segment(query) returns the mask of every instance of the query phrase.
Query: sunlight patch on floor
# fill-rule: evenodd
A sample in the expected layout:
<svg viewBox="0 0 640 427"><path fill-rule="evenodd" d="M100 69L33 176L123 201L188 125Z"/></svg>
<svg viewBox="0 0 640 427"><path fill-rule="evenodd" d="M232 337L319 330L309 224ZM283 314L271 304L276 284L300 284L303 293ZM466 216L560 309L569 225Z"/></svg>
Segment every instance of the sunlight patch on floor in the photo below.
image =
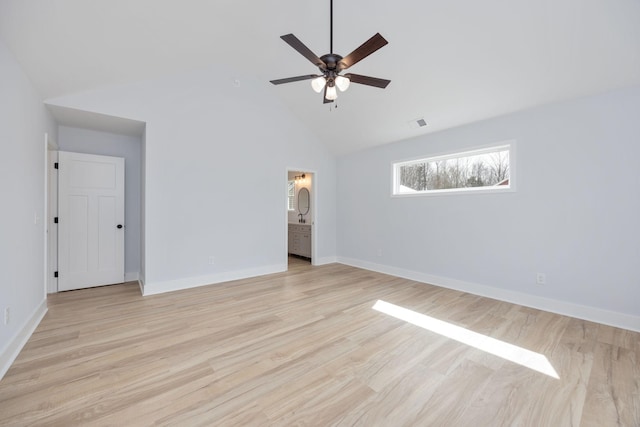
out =
<svg viewBox="0 0 640 427"><path fill-rule="evenodd" d="M546 356L532 351L470 330L396 305L378 299L372 308L383 313L462 343L536 371L554 378L559 379L558 375Z"/></svg>

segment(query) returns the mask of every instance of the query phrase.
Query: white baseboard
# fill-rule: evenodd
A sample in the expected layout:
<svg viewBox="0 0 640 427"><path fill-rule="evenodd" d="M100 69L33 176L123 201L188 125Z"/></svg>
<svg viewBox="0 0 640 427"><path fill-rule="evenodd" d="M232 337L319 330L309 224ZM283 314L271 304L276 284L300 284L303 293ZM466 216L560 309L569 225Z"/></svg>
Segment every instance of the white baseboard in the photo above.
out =
<svg viewBox="0 0 640 427"><path fill-rule="evenodd" d="M2 353L0 353L0 380L2 379L22 349L37 327L47 311L46 299L43 299L42 303L37 307L29 318L22 326L14 338L10 340L8 344L2 349Z"/></svg>
<svg viewBox="0 0 640 427"><path fill-rule="evenodd" d="M272 265L242 270L233 271L210 275L186 278L174 280L158 282L148 282L143 284L142 289L143 295L145 296L186 289L237 280L270 274L282 272L287 270L287 264Z"/></svg>
<svg viewBox="0 0 640 427"><path fill-rule="evenodd" d="M317 258L313 261L315 261L313 265L317 265L318 266L327 264L336 263L337 261L337 257L333 256L328 257L318 258Z"/></svg>
<svg viewBox="0 0 640 427"><path fill-rule="evenodd" d="M125 282L138 281L139 279L139 272L125 272L125 274L124 278Z"/></svg>
<svg viewBox="0 0 640 427"><path fill-rule="evenodd" d="M337 262L347 265L404 278L437 286L456 290L542 310L634 331L640 332L640 316L636 316L568 302L488 286L445 277L432 275L424 273L350 258L338 257Z"/></svg>
<svg viewBox="0 0 640 427"><path fill-rule="evenodd" d="M144 297L144 291L145 283L144 276L141 274L138 279L138 283L140 288L141 293Z"/></svg>

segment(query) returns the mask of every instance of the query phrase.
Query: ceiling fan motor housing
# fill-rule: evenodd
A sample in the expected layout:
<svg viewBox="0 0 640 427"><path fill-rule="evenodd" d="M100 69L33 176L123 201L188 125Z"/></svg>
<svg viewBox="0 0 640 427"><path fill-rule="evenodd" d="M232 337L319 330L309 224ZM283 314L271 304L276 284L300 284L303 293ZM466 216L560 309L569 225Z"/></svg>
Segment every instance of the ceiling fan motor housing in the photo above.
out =
<svg viewBox="0 0 640 427"><path fill-rule="evenodd" d="M319 67L321 71L333 71L340 72L343 68L339 62L344 58L337 54L326 54L319 58L326 64L326 68L322 67L323 66Z"/></svg>

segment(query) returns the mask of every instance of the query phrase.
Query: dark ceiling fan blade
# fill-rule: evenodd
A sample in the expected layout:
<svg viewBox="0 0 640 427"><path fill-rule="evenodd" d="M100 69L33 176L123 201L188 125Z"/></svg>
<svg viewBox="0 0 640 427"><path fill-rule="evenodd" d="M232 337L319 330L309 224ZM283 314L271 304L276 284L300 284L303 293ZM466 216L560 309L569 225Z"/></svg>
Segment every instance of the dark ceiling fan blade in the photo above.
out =
<svg viewBox="0 0 640 427"><path fill-rule="evenodd" d="M385 89L391 81L389 80L360 75L351 73L348 73L343 76L348 78L353 83L355 83L372 86Z"/></svg>
<svg viewBox="0 0 640 427"><path fill-rule="evenodd" d="M378 33L377 33L340 61L338 67L338 71L340 71L348 68L365 58L384 46L389 43L385 38Z"/></svg>
<svg viewBox="0 0 640 427"><path fill-rule="evenodd" d="M327 92L327 87L325 84L323 99L323 103L325 104L335 102L332 100L330 100L326 98Z"/></svg>
<svg viewBox="0 0 640 427"><path fill-rule="evenodd" d="M281 36L282 41L283 40L306 58L315 65L320 68L324 70L326 69L326 64L315 54L295 36L292 34L288 34Z"/></svg>
<svg viewBox="0 0 640 427"><path fill-rule="evenodd" d="M311 75L306 75L293 77L274 80L269 81L275 85L283 84L288 83L299 81L312 79L318 77L317 75L309 74Z"/></svg>

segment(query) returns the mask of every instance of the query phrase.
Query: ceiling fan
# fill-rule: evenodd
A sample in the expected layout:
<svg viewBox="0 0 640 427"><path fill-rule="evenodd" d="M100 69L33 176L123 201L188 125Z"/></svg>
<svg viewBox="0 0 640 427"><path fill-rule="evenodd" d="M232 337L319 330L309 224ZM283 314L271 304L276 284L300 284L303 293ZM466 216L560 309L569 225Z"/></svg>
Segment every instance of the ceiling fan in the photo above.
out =
<svg viewBox="0 0 640 427"><path fill-rule="evenodd" d="M324 89L324 103L332 103L337 97L336 87L342 91L346 91L351 82L385 89L391 80L382 79L350 73L341 75L340 73L362 60L387 44L387 40L378 33L365 42L346 57L333 53L333 0L330 0L330 53L319 57L315 54L293 34L288 34L281 36L283 40L319 68L321 74L311 74L275 80L271 80L272 84L276 85L312 79L311 85L314 90L319 93Z"/></svg>

